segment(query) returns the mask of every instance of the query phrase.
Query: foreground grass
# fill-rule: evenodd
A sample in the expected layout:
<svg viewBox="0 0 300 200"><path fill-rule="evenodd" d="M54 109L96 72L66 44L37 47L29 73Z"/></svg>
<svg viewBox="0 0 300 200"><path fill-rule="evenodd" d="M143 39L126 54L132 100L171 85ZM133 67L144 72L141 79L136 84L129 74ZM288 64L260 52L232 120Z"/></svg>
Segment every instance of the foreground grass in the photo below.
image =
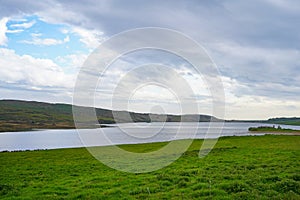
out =
<svg viewBox="0 0 300 200"><path fill-rule="evenodd" d="M182 157L167 167L154 172L143 174L131 174L117 171L105 166L91 156L85 148L21 152L6 152L0 153L0 198L5 199L108 199L202 199L300 199L300 136L266 135L268 136L227 137L219 139L218 143L209 155L202 159L198 159L198 151L203 141L197 139ZM154 150L167 143L156 143L154 144L130 145L123 145L122 148L136 152L144 152Z"/></svg>

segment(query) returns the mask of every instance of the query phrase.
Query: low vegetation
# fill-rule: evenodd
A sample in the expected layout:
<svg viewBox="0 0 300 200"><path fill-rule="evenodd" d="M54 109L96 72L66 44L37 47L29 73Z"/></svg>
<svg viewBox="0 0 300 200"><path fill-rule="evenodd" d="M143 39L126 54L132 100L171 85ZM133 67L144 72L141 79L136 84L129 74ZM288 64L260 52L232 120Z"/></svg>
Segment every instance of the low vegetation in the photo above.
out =
<svg viewBox="0 0 300 200"><path fill-rule="evenodd" d="M144 174L133 174L117 171L102 164L88 153L85 148L16 152L0 152L0 199L7 199L300 199L300 136L267 135L261 136L226 137L220 139L213 150L205 158L199 159L198 155L202 140L195 140L187 152L179 159L170 165L160 170ZM155 143L151 144L122 145L123 149L135 152L141 152L152 151L165 145L167 143Z"/></svg>
<svg viewBox="0 0 300 200"><path fill-rule="evenodd" d="M300 118L298 117L294 117L290 118L272 118L266 121L269 123L278 124L280 124L300 126Z"/></svg>
<svg viewBox="0 0 300 200"><path fill-rule="evenodd" d="M276 126L278 127L272 126L273 127L269 126L262 126L258 127L251 127L248 129L249 131L258 132L274 132L289 133L300 133L300 130L296 130L290 129L281 128L281 126Z"/></svg>

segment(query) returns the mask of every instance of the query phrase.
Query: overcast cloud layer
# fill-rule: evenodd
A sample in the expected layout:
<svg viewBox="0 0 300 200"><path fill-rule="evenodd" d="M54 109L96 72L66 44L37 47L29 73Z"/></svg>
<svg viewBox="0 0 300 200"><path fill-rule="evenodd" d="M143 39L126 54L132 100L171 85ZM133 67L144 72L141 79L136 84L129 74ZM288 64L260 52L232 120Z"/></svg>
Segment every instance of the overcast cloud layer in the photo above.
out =
<svg viewBox="0 0 300 200"><path fill-rule="evenodd" d="M218 67L225 87L226 103L226 119L262 119L280 116L300 116L300 2L296 0L264 0L242 1L227 0L223 1L216 0L192 1L161 1L115 0L62 1L48 0L42 1L0 0L0 89L1 99L21 99L71 103L73 86L80 67L91 51L98 46L101 42L115 34L129 29L153 26L173 29L182 32L195 40L205 48ZM200 112L210 114L211 107L209 94L202 85L201 77L193 76L193 72L188 68L188 64L169 57L151 54L145 59L142 55L127 57L115 63L106 76L107 89L100 96L97 106L109 108L110 104L104 99L109 98L109 89L129 70L131 65L150 62L153 57L174 67L192 86L201 103ZM166 97L160 94L156 96L153 88L148 91L142 90L136 95L135 104L131 105L132 110L143 112L151 110L148 96L155 99L163 105L174 97ZM168 107L168 112L172 112L172 108Z"/></svg>

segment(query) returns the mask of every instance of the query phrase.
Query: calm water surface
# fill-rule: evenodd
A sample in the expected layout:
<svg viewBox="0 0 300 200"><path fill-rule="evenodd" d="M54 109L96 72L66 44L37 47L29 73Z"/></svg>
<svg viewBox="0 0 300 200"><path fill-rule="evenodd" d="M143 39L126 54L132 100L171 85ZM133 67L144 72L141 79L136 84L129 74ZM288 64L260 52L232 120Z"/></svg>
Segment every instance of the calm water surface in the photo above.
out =
<svg viewBox="0 0 300 200"><path fill-rule="evenodd" d="M0 133L0 151L5 151L45 149L70 148L72 147L95 146L103 146L117 144L129 144L155 142L168 141L176 139L186 139L195 138L199 139L207 137L208 138L214 138L222 136L242 136L251 134L248 130L249 127L265 125L266 124L250 123L225 123L220 135L216 133L218 129L214 127L214 123L211 123L211 132L206 136L209 124L204 122L198 123L169 123L148 123L122 124L113 127L98 129L87 129L81 130L79 135L76 129L68 130L42 130L23 132L10 132ZM300 130L300 126L296 126L280 125L284 128L290 128ZM260 133L256 135L262 135L265 133Z"/></svg>

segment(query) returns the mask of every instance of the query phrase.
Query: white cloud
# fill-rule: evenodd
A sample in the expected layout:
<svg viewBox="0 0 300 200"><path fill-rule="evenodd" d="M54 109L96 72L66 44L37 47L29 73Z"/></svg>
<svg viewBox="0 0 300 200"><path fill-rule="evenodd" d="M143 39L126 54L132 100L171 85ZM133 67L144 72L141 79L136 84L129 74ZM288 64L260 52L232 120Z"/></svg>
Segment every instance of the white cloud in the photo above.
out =
<svg viewBox="0 0 300 200"><path fill-rule="evenodd" d="M24 86L29 89L34 88L48 87L65 88L72 88L74 84L74 75L69 75L64 72L62 68L49 59L43 59L35 58L29 55L17 55L14 51L4 48L0 48L0 80L3 82L12 84L16 87L20 86Z"/></svg>
<svg viewBox="0 0 300 200"><path fill-rule="evenodd" d="M33 21L21 23L15 24L10 25L10 28L25 29L27 29L33 26L33 25L37 22L33 20Z"/></svg>
<svg viewBox="0 0 300 200"><path fill-rule="evenodd" d="M7 31L7 27L6 25L9 19L10 18L5 17L1 19L0 22L0 47L1 45L6 46L7 42L7 37L6 35Z"/></svg>
<svg viewBox="0 0 300 200"><path fill-rule="evenodd" d="M14 33L12 34L16 33L20 33L24 31L25 30L19 29L15 29L17 30L7 30L6 33Z"/></svg>
<svg viewBox="0 0 300 200"><path fill-rule="evenodd" d="M74 27L73 26L72 31L80 36L80 41L85 44L88 48L93 49L94 49L99 46L100 43L106 39L103 32L95 30L90 30L78 27Z"/></svg>
<svg viewBox="0 0 300 200"><path fill-rule="evenodd" d="M226 98L226 106L225 119L243 119L247 120L252 119L267 119L273 117L283 117L281 116L291 117L298 116L298 112L297 112L300 108L300 103L299 98L288 98L285 96L275 98L269 95L265 95L257 91L263 88L269 90L275 90L273 88L291 90L287 87L285 88L281 85L269 83L268 89L267 86L258 84L251 86L245 84L235 79L223 76L222 79L224 87ZM300 89L299 87L297 91L293 90L290 92L295 93L299 93ZM240 91L247 91L252 90L252 93L246 92L241 94Z"/></svg>
<svg viewBox="0 0 300 200"><path fill-rule="evenodd" d="M66 69L70 71L77 71L83 64L86 59L87 59L88 55L86 54L68 54L70 55L56 57L55 60L59 65L64 67L64 69Z"/></svg>
<svg viewBox="0 0 300 200"><path fill-rule="evenodd" d="M90 19L86 17L83 13L70 9L66 9L65 5L61 4L62 3L58 3L54 6L56 7L49 8L46 10L37 12L41 19L45 21L57 24L66 24L71 25L72 28L70 30L64 29L61 30L62 33L66 34L70 32L78 34L80 37L80 41L85 44L88 48L93 49L94 49L107 37L105 37L103 32L98 29L84 26L90 22ZM97 7L101 4L99 1Z"/></svg>
<svg viewBox="0 0 300 200"><path fill-rule="evenodd" d="M87 21L89 20L81 13L68 8L62 3L54 1L52 1L53 5L54 6L49 6L48 5L46 9L37 10L36 14L44 21L46 21L55 24L71 24L75 26L77 25L81 25ZM67 3L70 4L70 3L71 2Z"/></svg>
<svg viewBox="0 0 300 200"><path fill-rule="evenodd" d="M32 35L32 39L30 40L24 40L20 42L23 43L36 45L47 46L57 45L69 42L70 40L69 36L67 36L62 40L51 38L40 38L41 35L39 34L30 34Z"/></svg>
<svg viewBox="0 0 300 200"><path fill-rule="evenodd" d="M239 98L235 97L235 103L227 103L226 115L226 119L263 119L267 119L273 117L283 117L281 116L290 117L294 117L299 115L299 112L296 111L300 109L300 105L299 101L291 100L280 100L267 97L256 96L250 95L246 95Z"/></svg>

